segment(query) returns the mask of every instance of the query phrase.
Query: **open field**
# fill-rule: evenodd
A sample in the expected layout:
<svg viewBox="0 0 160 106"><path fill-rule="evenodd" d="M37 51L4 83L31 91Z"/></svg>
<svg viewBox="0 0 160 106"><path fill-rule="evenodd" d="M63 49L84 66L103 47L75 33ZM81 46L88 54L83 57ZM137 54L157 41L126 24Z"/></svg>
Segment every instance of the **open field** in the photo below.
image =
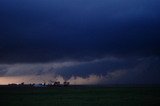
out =
<svg viewBox="0 0 160 106"><path fill-rule="evenodd" d="M83 86L71 86L69 87L64 87L44 88L35 88L31 87L31 88L11 87L0 87L0 106L160 106L160 87L103 87Z"/></svg>

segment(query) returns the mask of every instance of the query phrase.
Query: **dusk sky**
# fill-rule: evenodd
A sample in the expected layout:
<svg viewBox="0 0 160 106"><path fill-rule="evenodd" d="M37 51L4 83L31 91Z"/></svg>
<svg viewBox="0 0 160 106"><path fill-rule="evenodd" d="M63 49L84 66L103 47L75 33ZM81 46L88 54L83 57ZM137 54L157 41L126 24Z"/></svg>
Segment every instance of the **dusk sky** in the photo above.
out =
<svg viewBox="0 0 160 106"><path fill-rule="evenodd" d="M38 83L51 80L63 82L65 79L73 84L160 84L160 0L0 0L0 84L17 83L25 82L26 83Z"/></svg>

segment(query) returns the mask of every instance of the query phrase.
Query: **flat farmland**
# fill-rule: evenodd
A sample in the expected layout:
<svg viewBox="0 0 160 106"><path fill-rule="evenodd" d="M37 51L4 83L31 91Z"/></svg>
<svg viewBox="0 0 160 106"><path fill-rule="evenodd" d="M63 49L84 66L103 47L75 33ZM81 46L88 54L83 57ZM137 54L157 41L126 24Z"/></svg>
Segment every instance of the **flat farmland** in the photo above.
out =
<svg viewBox="0 0 160 106"><path fill-rule="evenodd" d="M110 87L80 86L71 86L67 87L60 87L44 88L24 87L0 87L0 106L160 106L160 87Z"/></svg>

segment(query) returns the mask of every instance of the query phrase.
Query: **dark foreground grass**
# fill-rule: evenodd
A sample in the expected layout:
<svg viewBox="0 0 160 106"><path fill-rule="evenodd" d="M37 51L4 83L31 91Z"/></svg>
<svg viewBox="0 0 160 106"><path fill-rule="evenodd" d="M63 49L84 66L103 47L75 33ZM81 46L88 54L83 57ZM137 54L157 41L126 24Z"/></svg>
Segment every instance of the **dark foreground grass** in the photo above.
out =
<svg viewBox="0 0 160 106"><path fill-rule="evenodd" d="M160 106L160 88L158 87L141 87L137 88L125 87L84 87L80 86L82 87L66 87L46 88L23 88L5 87L1 87L0 90L0 106Z"/></svg>

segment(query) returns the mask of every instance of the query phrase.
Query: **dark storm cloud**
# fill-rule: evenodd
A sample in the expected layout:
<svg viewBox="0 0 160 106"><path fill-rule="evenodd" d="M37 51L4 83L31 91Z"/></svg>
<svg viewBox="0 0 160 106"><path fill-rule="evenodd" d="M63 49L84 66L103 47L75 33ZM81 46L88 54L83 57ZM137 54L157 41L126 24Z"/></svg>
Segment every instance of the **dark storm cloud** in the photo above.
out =
<svg viewBox="0 0 160 106"><path fill-rule="evenodd" d="M137 56L159 56L160 52L160 42L159 44L160 36L160 25L159 0L140 0L142 1L134 0L67 0L21 0L23 1L17 0L1 0L0 3L0 47L0 63L24 63L47 62L59 60L86 60L93 60L97 58L102 58L106 56L119 56L123 57L130 56L128 57Z"/></svg>
<svg viewBox="0 0 160 106"><path fill-rule="evenodd" d="M129 58L125 59L113 58L107 58L86 62L81 62L71 61L63 62L45 63L41 64L37 63L31 64L17 64L3 65L5 64L0 65L0 72L1 79L6 78L14 77L18 79L27 83L36 82L44 82L44 81L48 82L51 80L58 80L64 82L62 81L66 80L70 81L73 84L159 84L160 82L160 76L159 78L160 72L160 68L159 66L160 62L160 58L158 57L149 57L145 58ZM21 80L24 76L25 80Z"/></svg>

